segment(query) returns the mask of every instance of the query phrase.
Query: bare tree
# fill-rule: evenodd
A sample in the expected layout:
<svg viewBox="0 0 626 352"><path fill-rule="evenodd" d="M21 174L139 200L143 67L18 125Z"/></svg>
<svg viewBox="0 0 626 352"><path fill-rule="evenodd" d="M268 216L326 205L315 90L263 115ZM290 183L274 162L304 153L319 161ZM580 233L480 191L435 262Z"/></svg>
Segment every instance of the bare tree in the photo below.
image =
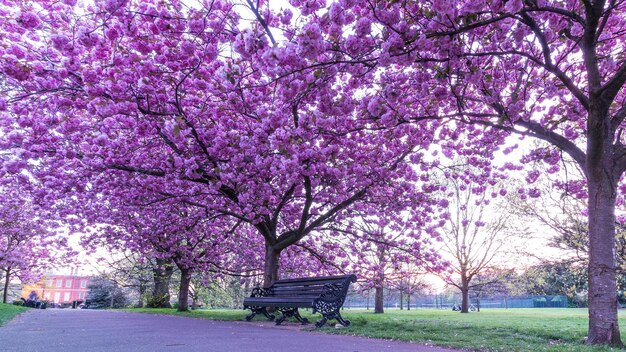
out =
<svg viewBox="0 0 626 352"><path fill-rule="evenodd" d="M403 300L404 300L403 296L406 295L406 304L407 310L410 310L411 298L413 296L424 292L431 288L429 284L424 279L424 274L427 272L412 263L403 265L398 276L395 281L394 285L400 294L400 309L403 309L404 305Z"/></svg>
<svg viewBox="0 0 626 352"><path fill-rule="evenodd" d="M390 211L386 217L368 216L364 214L354 214L353 218L327 226L323 230L330 234L327 238L339 238L335 248L338 253L343 252L341 258L345 260L342 270L348 269L359 277L361 292L367 292L369 300L369 291L374 289L374 313L384 313L384 290L396 287L403 277L407 277L413 274L422 273L432 270L431 265L437 263L438 256L426 236L422 236L419 227L423 227L424 219L420 218L419 222L407 213L401 214L397 212ZM340 233L344 236L334 236L333 233ZM412 267L412 272L406 271ZM330 241L324 242L327 246Z"/></svg>
<svg viewBox="0 0 626 352"><path fill-rule="evenodd" d="M362 285L363 289L368 290L374 289L374 313L384 313L384 288L391 286L391 281L397 280L400 264L411 261L407 257L407 251L397 245L398 241L406 236L407 226L402 226L397 232L391 231L386 223L364 218L360 221L356 222L350 230L341 230L349 233L352 237L353 241L353 245L357 247L359 255L353 261L353 267L363 281Z"/></svg>
<svg viewBox="0 0 626 352"><path fill-rule="evenodd" d="M139 308L144 307L145 299L148 294L148 290L153 280L152 275L152 271L156 264L154 258L146 257L142 257L134 253L126 252L119 252L109 258L100 258L99 263L105 267L107 272L106 274L102 273L101 274L120 287L135 292L137 299L135 306Z"/></svg>
<svg viewBox="0 0 626 352"><path fill-rule="evenodd" d="M500 198L497 204L491 204L491 191L495 186L479 186L472 187L472 184L460 178L450 178L448 192L448 214L444 227L444 244L442 249L450 258L450 265L453 275L446 275L443 280L460 290L462 298L461 313L469 313L469 292L479 285L484 285L484 282L474 282L475 277L491 267L498 256L502 253L505 246L511 240L514 235L508 223L511 216L509 198Z"/></svg>
<svg viewBox="0 0 626 352"><path fill-rule="evenodd" d="M540 196L533 198L528 198L512 203L516 214L528 221L534 221L548 229L552 235L549 239L547 245L560 251L559 258L537 258L543 261L552 261L556 264L581 265L589 266L589 231L588 220L585 214L587 207L587 200L583 196L573 194L572 188L577 184L582 175L581 170L574 164L565 160L561 160L561 173L552 175L550 179L538 179L533 185L539 192ZM626 227L618 216L615 226L615 246L616 272L618 276L626 273ZM547 166L537 162L534 172L545 173ZM528 255L536 255L535 253L528 253Z"/></svg>

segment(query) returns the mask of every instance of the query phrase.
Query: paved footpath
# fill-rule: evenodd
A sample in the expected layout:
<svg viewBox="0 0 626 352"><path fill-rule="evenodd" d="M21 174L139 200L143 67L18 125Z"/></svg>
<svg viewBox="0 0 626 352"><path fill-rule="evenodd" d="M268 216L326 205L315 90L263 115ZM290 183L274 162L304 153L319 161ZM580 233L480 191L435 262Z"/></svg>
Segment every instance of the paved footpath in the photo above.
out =
<svg viewBox="0 0 626 352"><path fill-rule="evenodd" d="M18 316L6 325L0 328L0 351L5 352L151 352L167 351L204 352L228 352L251 351L264 352L289 351L378 352L392 351L397 352L459 352L457 351L409 343L300 331L298 325L288 322L286 326L277 327L270 323L254 322L225 322L170 316L113 311L56 309L32 310Z"/></svg>

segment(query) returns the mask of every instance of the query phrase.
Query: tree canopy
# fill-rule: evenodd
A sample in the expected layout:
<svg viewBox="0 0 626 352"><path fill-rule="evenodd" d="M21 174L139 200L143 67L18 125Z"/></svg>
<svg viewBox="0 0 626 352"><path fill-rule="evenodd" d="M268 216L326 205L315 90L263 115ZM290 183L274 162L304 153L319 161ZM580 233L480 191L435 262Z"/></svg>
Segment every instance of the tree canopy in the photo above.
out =
<svg viewBox="0 0 626 352"><path fill-rule="evenodd" d="M277 10L265 2L239 3L223 0L193 2L110 0L82 4L75 1L3 1L0 9L2 82L1 115L2 177L17 178L39 203L56 210L76 229L108 222L123 204L156 223L186 224L187 217L152 212L161 205L198 208L216 229L237 228L236 235L254 240L263 252L264 285L269 285L279 277L281 253L314 236L324 226L360 214L384 217L379 205L409 193L415 202L396 212L415 210L427 204L446 206L430 192L437 187L430 171L440 167L440 159L463 156L482 171L462 174L462 182L480 185L491 182L495 171L518 171L511 163L498 170L489 162L511 133L545 142L529 151L522 162L541 161L549 165L548 173L558 172L561 158L574 161L583 176L560 185L570 193L587 200L589 248L589 343L621 345L617 316L615 246L616 204L623 204L622 176L626 168L624 137L626 62L624 56L625 3L618 1L473 0L420 2L291 0L289 8ZM531 184L541 175L532 171L527 178L530 185L518 191L522 197L538 197L540 191ZM138 230L139 238L171 236L178 231L169 227L165 232ZM437 238L438 226L420 226L427 235ZM415 259L426 265L432 258ZM189 230L183 236L198 236Z"/></svg>

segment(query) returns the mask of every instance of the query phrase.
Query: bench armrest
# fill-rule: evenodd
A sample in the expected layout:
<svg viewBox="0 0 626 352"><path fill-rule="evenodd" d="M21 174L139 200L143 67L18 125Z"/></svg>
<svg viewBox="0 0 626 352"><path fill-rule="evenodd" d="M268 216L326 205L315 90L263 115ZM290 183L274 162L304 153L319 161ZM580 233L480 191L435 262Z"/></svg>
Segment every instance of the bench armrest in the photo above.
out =
<svg viewBox="0 0 626 352"><path fill-rule="evenodd" d="M356 275L352 275L343 281L343 282L324 285L324 289L320 296L313 301L312 308L312 314L317 312L324 313L331 311L338 310L343 304L347 295L349 287L351 282L356 282Z"/></svg>

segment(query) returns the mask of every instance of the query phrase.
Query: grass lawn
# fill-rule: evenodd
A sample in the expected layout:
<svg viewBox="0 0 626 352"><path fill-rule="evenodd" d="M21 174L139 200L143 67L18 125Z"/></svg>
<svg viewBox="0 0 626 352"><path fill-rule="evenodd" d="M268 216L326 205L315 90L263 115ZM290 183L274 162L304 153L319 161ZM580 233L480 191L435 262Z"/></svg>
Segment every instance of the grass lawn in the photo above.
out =
<svg viewBox="0 0 626 352"><path fill-rule="evenodd" d="M404 310L388 309L385 314L379 315L366 310L348 309L342 311L342 315L351 320L352 324L349 328L336 329L329 327L320 330L329 333L354 335L429 343L442 346L481 351L613 351L618 350L604 347L590 347L582 344L587 328L587 309L561 309L485 309L467 314L444 310L421 309L408 311ZM132 309L131 311L147 313L176 315L216 320L236 320L243 321L247 313L242 310L198 310L187 312L177 312L172 309ZM620 319L624 319L622 323L622 336L626 341L626 311L620 311ZM312 321L318 320L319 315L302 314ZM262 316L254 319L263 320Z"/></svg>
<svg viewBox="0 0 626 352"><path fill-rule="evenodd" d="M6 304L0 303L0 326L4 325L5 324L15 316L29 309L24 307L12 305L13 304Z"/></svg>
<svg viewBox="0 0 626 352"><path fill-rule="evenodd" d="M466 314L445 310L416 310L410 311L388 310L384 315L375 315L364 310L354 311L346 311L343 315L352 321L352 326L348 329L323 329L331 332L401 340L429 342L441 346L491 351L608 351L615 349L583 346L582 342L587 330L587 309L559 309L484 309L479 313L474 312ZM626 317L626 312L620 312L620 318ZM622 333L626 338L626 329L622 329Z"/></svg>
<svg viewBox="0 0 626 352"><path fill-rule="evenodd" d="M153 314L172 315L213 320L232 321L244 321L245 316L249 313L243 310L224 309L206 310L207 309L192 310L185 312L179 312L174 309L158 308L133 308L131 309L125 309L126 311Z"/></svg>

